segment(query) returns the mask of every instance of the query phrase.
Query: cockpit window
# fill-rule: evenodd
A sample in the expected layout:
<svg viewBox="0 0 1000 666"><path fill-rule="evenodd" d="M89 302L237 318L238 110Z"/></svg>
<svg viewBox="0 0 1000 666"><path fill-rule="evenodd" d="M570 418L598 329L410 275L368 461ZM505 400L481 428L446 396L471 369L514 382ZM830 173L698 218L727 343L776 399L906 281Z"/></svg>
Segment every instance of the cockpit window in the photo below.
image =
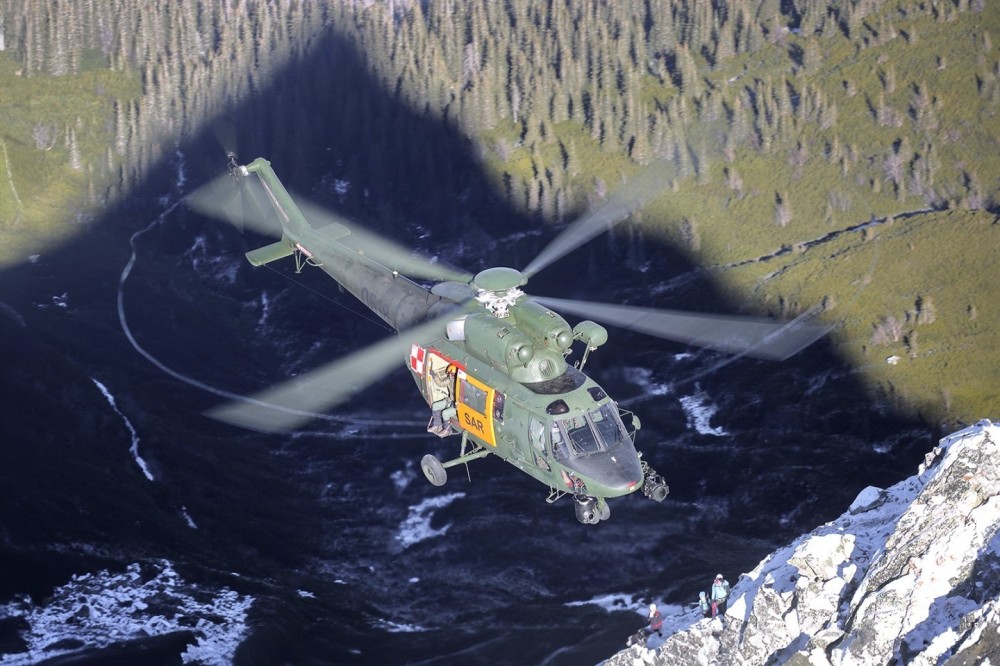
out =
<svg viewBox="0 0 1000 666"><path fill-rule="evenodd" d="M585 454L597 452L603 448L600 441L584 415L580 415L570 419L563 420L563 423L567 430L572 446L573 452L579 454Z"/></svg>
<svg viewBox="0 0 1000 666"><path fill-rule="evenodd" d="M627 435L613 402L608 403L585 414L577 414L567 418L553 420L551 427L551 436L553 455L559 460L582 456L605 450L616 445Z"/></svg>
<svg viewBox="0 0 1000 666"><path fill-rule="evenodd" d="M591 412L591 417L606 446L611 447L618 443L622 438L627 436L624 426L618 414L616 406L613 403L609 402L598 409Z"/></svg>

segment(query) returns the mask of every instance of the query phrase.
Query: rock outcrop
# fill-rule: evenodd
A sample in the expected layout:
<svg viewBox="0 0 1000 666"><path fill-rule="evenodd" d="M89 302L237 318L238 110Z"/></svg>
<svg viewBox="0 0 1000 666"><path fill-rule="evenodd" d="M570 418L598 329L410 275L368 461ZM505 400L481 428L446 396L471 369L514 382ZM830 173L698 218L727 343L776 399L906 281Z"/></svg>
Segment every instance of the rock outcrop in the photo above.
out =
<svg viewBox="0 0 1000 666"><path fill-rule="evenodd" d="M917 474L885 490L866 488L844 514L774 553L734 584L725 616L695 621L651 649L633 647L607 660L606 665L659 664L866 666L878 664L979 664L1000 661L1000 497L1000 428L986 420L946 437L926 457Z"/></svg>

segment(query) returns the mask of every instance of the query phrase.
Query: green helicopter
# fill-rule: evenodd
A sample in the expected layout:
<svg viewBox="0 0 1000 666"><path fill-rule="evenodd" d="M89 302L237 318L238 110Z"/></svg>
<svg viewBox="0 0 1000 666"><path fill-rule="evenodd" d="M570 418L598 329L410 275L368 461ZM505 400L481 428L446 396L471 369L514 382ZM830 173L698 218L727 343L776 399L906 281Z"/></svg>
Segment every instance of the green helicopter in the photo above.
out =
<svg viewBox="0 0 1000 666"><path fill-rule="evenodd" d="M303 201L296 203L263 157L241 166L230 153L229 175L240 189L255 175L282 227L280 240L245 255L254 267L292 256L297 272L309 267L320 268L399 333L374 345L260 393L213 408L206 414L221 421L262 432L290 431L339 404L404 363L432 412L427 431L439 437L459 436L459 455L445 462L428 453L420 462L425 477L437 487L446 483L447 469L493 454L547 486L549 503L571 494L579 522L592 525L610 517L609 499L638 491L660 503L669 493L667 484L634 447L640 419L620 406L583 370L590 353L608 341L607 329L588 318L571 327L553 308L663 338L737 354L781 361L812 343L827 331L799 319L789 322L693 314L598 303L527 296L521 289L532 275L630 215L661 184L652 169L565 230L523 270L497 266L472 275L429 260ZM233 186L225 176L188 197L191 207L218 217L227 217L224 199ZM269 216L259 209L243 221L270 229ZM583 346L582 358L573 365L566 360L576 342ZM410 277L434 282L427 288Z"/></svg>

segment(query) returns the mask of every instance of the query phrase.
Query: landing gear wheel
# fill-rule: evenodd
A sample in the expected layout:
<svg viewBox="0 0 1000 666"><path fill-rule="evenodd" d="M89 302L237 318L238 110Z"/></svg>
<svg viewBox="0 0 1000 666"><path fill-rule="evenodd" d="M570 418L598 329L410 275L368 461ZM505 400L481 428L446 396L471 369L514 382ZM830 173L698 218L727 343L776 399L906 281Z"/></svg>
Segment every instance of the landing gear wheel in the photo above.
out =
<svg viewBox="0 0 1000 666"><path fill-rule="evenodd" d="M425 476L430 483L436 486L442 486L446 483L447 477L447 473L441 462L433 455L428 454L421 459L421 468Z"/></svg>
<svg viewBox="0 0 1000 666"><path fill-rule="evenodd" d="M610 507L605 499L598 500L597 508L597 512L598 520L605 521L609 519L610 515Z"/></svg>

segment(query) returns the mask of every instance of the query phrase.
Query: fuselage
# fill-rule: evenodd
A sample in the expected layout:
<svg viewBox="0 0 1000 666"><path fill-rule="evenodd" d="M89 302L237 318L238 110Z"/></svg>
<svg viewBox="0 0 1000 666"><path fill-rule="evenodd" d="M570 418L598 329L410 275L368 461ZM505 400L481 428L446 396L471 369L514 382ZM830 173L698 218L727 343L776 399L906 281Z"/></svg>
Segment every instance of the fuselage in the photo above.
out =
<svg viewBox="0 0 1000 666"><path fill-rule="evenodd" d="M534 302L517 288L521 275L512 269L487 269L469 283L445 282L426 288L364 254L364 242L340 222L314 229L305 219L264 159L256 161L245 169L258 175L282 220L283 240L248 256L255 264L294 254L298 263L319 267L405 338L412 328L441 317L441 326L427 339L413 339L407 366L427 403L432 404L447 387L455 402L455 427L482 449L495 454L559 492L599 498L620 496L642 488L644 473L631 435L625 428L617 405L593 379L565 361L575 338L595 348L598 343L590 334L576 334L558 314ZM458 367L452 379L442 379L447 365ZM441 385L452 380L455 386Z"/></svg>
<svg viewBox="0 0 1000 666"><path fill-rule="evenodd" d="M408 367L417 387L430 405L434 399L435 371L451 363L458 368L454 393L457 424L471 440L552 488L563 492L601 497L614 497L630 493L642 487L643 471L631 436L621 419L617 405L594 380L571 366L566 366L564 374L554 379L532 384L517 382L468 350L463 344L437 339L429 346L412 345Z"/></svg>

